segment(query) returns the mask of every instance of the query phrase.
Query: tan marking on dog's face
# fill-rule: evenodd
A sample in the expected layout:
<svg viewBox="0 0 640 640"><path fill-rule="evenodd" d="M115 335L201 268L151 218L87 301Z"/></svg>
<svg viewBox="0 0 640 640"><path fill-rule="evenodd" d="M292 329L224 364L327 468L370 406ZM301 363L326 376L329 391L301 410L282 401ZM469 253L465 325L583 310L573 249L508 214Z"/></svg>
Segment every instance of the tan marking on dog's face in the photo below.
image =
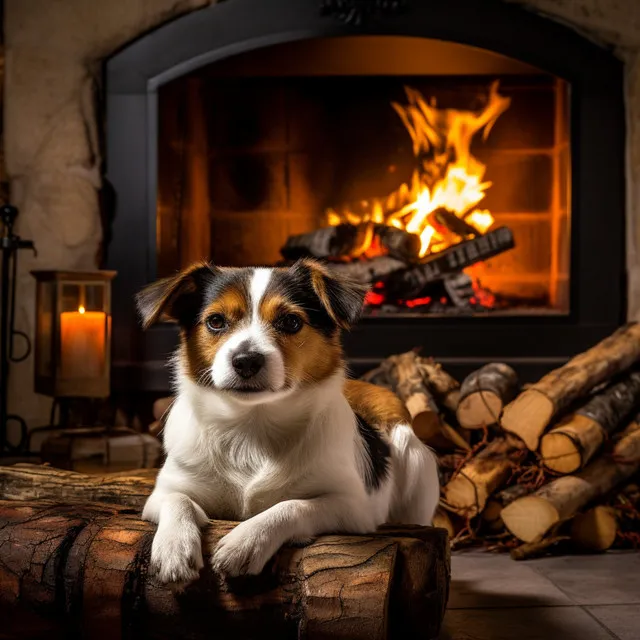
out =
<svg viewBox="0 0 640 640"><path fill-rule="evenodd" d="M293 303L284 296L276 294L265 296L259 310L262 321L271 327L273 337L283 356L288 385L295 384L302 386L319 382L331 376L342 363L342 351L338 335L327 337L310 325L308 315L303 308ZM297 333L291 334L278 330L278 321L288 314L297 315L303 322L303 326Z"/></svg>
<svg viewBox="0 0 640 640"><path fill-rule="evenodd" d="M181 353L186 357L188 375L195 381L204 381L218 351L231 336L236 328L246 320L249 314L249 302L244 291L236 286L230 286L204 308L201 314L201 320L198 324L188 335L183 332L183 336ZM206 319L215 314L220 314L226 319L229 325L225 331L219 333L211 331L207 326Z"/></svg>

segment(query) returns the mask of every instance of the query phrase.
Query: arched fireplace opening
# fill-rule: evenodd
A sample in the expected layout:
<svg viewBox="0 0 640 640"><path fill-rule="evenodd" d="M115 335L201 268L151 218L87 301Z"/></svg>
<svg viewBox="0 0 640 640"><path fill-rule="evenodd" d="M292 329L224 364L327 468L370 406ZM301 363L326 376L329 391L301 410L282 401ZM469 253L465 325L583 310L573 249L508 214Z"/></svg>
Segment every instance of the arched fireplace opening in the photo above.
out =
<svg viewBox="0 0 640 640"><path fill-rule="evenodd" d="M114 319L116 379L161 390L167 381L161 363L175 342L175 328L162 325L143 338L135 321L131 297L136 288L206 256L223 265L280 264L301 255L317 255L367 279L372 286L363 323L346 341L352 367L367 366L390 353L417 347L462 372L483 360L510 360L536 375L609 333L623 318L624 138L621 64L604 51L561 26L500 2L483 3L482 12L473 0L457 0L440 7L416 0L397 4L402 10L365 13L332 11L333 4L279 0L266 8L255 0L232 0L177 20L128 47L107 63L107 163L118 204L108 264L122 275L114 286L120 317Z"/></svg>

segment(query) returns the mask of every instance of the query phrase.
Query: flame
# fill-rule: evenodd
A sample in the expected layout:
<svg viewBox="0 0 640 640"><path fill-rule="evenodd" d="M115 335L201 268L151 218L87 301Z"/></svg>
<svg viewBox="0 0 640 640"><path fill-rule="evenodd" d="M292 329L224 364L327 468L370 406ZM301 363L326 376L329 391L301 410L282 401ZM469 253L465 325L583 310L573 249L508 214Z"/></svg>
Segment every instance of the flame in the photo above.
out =
<svg viewBox="0 0 640 640"><path fill-rule="evenodd" d="M86 311L84 306L80 305L78 308L78 312L81 314L84 314L85 312Z"/></svg>
<svg viewBox="0 0 640 640"><path fill-rule="evenodd" d="M360 202L362 212L358 213L346 208L340 211L328 209L326 213L328 225L373 223L390 225L419 235L421 240L420 257L440 251L462 240L461 235L438 220L438 210L447 210L463 220L480 234L492 227L494 220L489 211L474 208L482 201L491 182L483 181L486 166L471 155L470 149L473 136L480 131L485 141L499 116L510 106L510 99L499 95L497 81L490 86L485 107L478 111L439 109L433 97L428 103L418 91L405 86L408 103L404 106L394 102L392 106L403 122L412 140L413 152L418 164L409 183L404 183L395 191L386 197ZM368 247L360 247L358 255L367 254Z"/></svg>

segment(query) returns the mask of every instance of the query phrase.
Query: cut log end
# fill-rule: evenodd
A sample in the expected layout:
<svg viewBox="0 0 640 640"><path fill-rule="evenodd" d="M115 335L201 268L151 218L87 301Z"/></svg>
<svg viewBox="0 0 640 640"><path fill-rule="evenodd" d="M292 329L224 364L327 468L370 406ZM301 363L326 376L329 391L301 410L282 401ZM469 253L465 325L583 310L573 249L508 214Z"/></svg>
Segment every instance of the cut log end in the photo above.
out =
<svg viewBox="0 0 640 640"><path fill-rule="evenodd" d="M558 473L565 474L572 473L580 469L602 444L604 439L603 432L600 426L593 420L586 416L576 414L567 422L559 426L543 436L540 442L540 453L546 467Z"/></svg>
<svg viewBox="0 0 640 640"><path fill-rule="evenodd" d="M614 510L606 506L597 506L584 513L577 515L573 520L571 528L571 538L577 545L586 550L593 551L604 551L611 548L615 541L618 528Z"/></svg>
<svg viewBox="0 0 640 640"><path fill-rule="evenodd" d="M457 415L458 421L462 427L469 429L479 429L494 424L498 422L503 407L501 398L495 393L491 391L479 391L469 395L460 401L457 411Z"/></svg>
<svg viewBox="0 0 640 640"><path fill-rule="evenodd" d="M544 534L560 521L560 515L555 507L547 501L536 496L526 496L513 502L502 510L501 517L507 529L520 540L527 543L532 543L541 539Z"/></svg>
<svg viewBox="0 0 640 640"><path fill-rule="evenodd" d="M531 451L536 451L539 445L540 437L556 411L553 402L543 394L534 389L523 392L511 403L505 407L501 422L502 429L519 437Z"/></svg>

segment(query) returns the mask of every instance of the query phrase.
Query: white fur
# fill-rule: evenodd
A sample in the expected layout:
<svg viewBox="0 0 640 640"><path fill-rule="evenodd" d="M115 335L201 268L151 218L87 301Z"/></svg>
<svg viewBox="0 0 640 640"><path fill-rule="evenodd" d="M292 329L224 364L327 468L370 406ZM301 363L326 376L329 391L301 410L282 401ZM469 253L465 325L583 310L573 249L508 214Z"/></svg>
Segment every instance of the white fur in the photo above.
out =
<svg viewBox="0 0 640 640"><path fill-rule="evenodd" d="M213 549L212 564L219 571L232 576L258 573L285 542L304 540L320 534L334 532L369 533L386 521L430 525L440 492L434 454L419 441L408 425L396 425L390 439L392 457L389 475L377 490L368 491L360 473L367 458L353 412L342 392L344 381L342 371L311 388L269 394L269 402L249 404L228 394L196 385L178 370L179 393L167 419L164 436L167 459L158 477L156 487L144 507L143 518L160 524L152 546L152 565L163 582L185 583L194 579L202 565L200 530L208 517L244 520Z"/></svg>
<svg viewBox="0 0 640 640"><path fill-rule="evenodd" d="M280 391L285 384L285 368L283 359L259 313L259 306L265 293L272 275L272 270L264 267L255 269L250 282L250 296L251 312L245 322L241 323L218 351L211 366L211 378L216 386L225 387L234 376L231 360L234 351L243 343L247 342L251 344L253 349L263 354L267 360L265 365L270 391ZM244 401L251 404L262 402L267 394L254 394Z"/></svg>

